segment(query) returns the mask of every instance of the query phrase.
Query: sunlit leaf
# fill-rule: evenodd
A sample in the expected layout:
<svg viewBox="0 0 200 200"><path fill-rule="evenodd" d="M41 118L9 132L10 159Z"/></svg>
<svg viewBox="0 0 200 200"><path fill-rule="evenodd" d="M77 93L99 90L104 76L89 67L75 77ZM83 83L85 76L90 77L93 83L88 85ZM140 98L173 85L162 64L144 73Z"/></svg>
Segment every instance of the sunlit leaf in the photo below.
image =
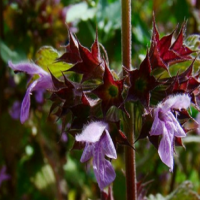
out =
<svg viewBox="0 0 200 200"><path fill-rule="evenodd" d="M43 166L39 172L35 175L36 176L32 178L33 183L40 189L44 189L50 185L51 184L55 183L55 179L52 168L48 165L44 165L46 166Z"/></svg>
<svg viewBox="0 0 200 200"><path fill-rule="evenodd" d="M184 138L183 137L183 142L186 143L200 143L200 136L188 136Z"/></svg>
<svg viewBox="0 0 200 200"><path fill-rule="evenodd" d="M83 3L79 3L71 6L68 11L66 17L66 22L68 23L72 22L76 20L81 20L85 21L89 19L93 18L96 12L96 8L89 8L87 3L85 2L81 2Z"/></svg>
<svg viewBox="0 0 200 200"><path fill-rule="evenodd" d="M60 62L56 62L56 59L60 57L60 54L52 47L48 46L44 46L40 48L36 54L36 64L43 68L45 71L49 71L50 70L52 74L56 77L58 77L62 75L62 73L61 72L66 70L70 68L72 66L66 63Z"/></svg>
<svg viewBox="0 0 200 200"><path fill-rule="evenodd" d="M194 35L191 35L187 37L185 43L186 41L187 46L191 48L192 50L196 50L199 51L200 43L200 35L196 34L192 34Z"/></svg>

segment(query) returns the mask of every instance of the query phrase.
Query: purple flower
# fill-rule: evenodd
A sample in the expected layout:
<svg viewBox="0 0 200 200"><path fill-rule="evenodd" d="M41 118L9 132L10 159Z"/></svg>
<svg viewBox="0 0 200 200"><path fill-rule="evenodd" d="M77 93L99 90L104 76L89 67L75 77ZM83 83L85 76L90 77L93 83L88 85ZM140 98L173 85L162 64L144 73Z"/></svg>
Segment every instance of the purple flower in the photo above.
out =
<svg viewBox="0 0 200 200"><path fill-rule="evenodd" d="M6 172L6 166L4 166L1 168L0 175L0 187L2 183L2 182L6 180L10 179L10 175L7 175Z"/></svg>
<svg viewBox="0 0 200 200"><path fill-rule="evenodd" d="M84 162L88 161L92 156L93 158L93 167L96 178L100 189L102 190L111 183L113 182L116 176L115 172L109 160L105 159L105 156L112 159L116 159L117 157L116 151L108 130L108 124L104 122L99 121L97 122L92 122L86 126L84 128L81 134L80 135L76 135L76 141L83 142L85 142L85 146L80 162Z"/></svg>
<svg viewBox="0 0 200 200"><path fill-rule="evenodd" d="M180 94L175 96L171 96L166 100L158 105L154 110L154 121L151 128L150 135L162 135L162 138L159 145L158 152L161 159L163 163L165 163L170 169L170 171L173 171L173 159L174 145L174 141L175 137L177 137L181 138L186 136L186 135L183 129L172 112L173 109L179 110L183 109L187 109L190 105L190 98L188 95L184 94Z"/></svg>
<svg viewBox="0 0 200 200"><path fill-rule="evenodd" d="M20 117L21 123L23 123L27 120L29 116L30 104L30 96L33 91L38 91L36 92L42 91L45 89L50 89L53 87L52 84L52 80L50 74L45 71L34 63L25 63L13 64L10 60L8 63L8 66L14 70L16 72L24 72L32 76L35 75L39 75L39 78L31 83L28 87L24 98L21 105L21 110Z"/></svg>
<svg viewBox="0 0 200 200"><path fill-rule="evenodd" d="M43 95L45 91L46 90L39 90L35 92L35 99L37 103L42 103L44 100Z"/></svg>
<svg viewBox="0 0 200 200"><path fill-rule="evenodd" d="M9 110L9 112L10 116L15 120L18 120L20 117L20 113L21 103L19 101L15 101L12 106Z"/></svg>
<svg viewBox="0 0 200 200"><path fill-rule="evenodd" d="M63 132L61 136L61 141L65 143L66 142L68 141L68 137L66 132Z"/></svg>

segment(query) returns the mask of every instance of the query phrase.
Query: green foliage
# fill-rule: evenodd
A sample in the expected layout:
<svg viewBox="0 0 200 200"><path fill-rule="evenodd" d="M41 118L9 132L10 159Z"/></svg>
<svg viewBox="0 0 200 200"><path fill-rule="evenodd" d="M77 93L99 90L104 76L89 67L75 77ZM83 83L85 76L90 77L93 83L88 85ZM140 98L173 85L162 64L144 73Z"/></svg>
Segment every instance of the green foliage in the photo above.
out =
<svg viewBox="0 0 200 200"><path fill-rule="evenodd" d="M26 59L26 55L22 53L14 51L12 51L1 39L0 41L0 56L5 63L6 63L10 60L12 60L14 62L19 62Z"/></svg>
<svg viewBox="0 0 200 200"><path fill-rule="evenodd" d="M72 22L76 20L82 20L84 21L94 18L96 10L95 8L89 8L88 4L86 2L83 2L79 3L75 5L73 5L70 9L68 13L67 11L66 19L66 23L68 23Z"/></svg>
<svg viewBox="0 0 200 200"><path fill-rule="evenodd" d="M60 77L62 75L62 71L64 71L70 68L71 66L68 64L60 62L56 62L56 59L60 57L59 53L54 49L53 48L48 46L44 46L37 51L36 56L36 64L43 68L44 70L48 72L50 70L52 74L56 77Z"/></svg>
<svg viewBox="0 0 200 200"><path fill-rule="evenodd" d="M85 170L85 166L79 162L82 151L70 151L75 140L69 135L67 144L61 140L61 129L55 124L56 119L52 116L48 117L48 113L51 103L46 100L46 104L38 103L32 98L31 112L30 119L23 127L19 121L11 118L8 113L15 100L22 101L26 90L25 86L27 82L24 76L15 75L14 79L9 75L10 71L6 66L9 59L15 63L20 61L32 59L46 71L51 71L56 78L62 76L62 72L72 66L55 60L61 55L55 48L62 50L60 46L68 43L66 23L71 30L75 30L77 36L82 44L88 47L94 42L97 27L99 40L107 49L110 65L120 73L121 67L121 0L90 0L86 1L76 0L63 1L53 7L50 0L43 11L39 9L42 1L38 1L36 6L27 1L22 0L24 7L14 3L8 4L8 1L4 1L4 37L0 41L0 56L2 60L0 71L0 88L1 92L0 99L0 170L3 165L7 165L7 173L11 175L11 180L2 183L0 187L0 199L32 199L37 200L58 199L59 191L65 199L73 200L86 199L96 199L100 197L99 190L91 167ZM137 141L136 146L136 157L138 180L144 182L151 180L155 180L146 187L148 200L195 200L200 198L195 191L200 191L199 176L200 150L199 137L194 130L191 135L183 139L187 151L177 149L179 159L175 161L177 172L173 174L169 173L167 169L159 159L155 148L149 145L147 140ZM176 24L188 19L187 33L199 33L199 18L194 16L195 7L186 0L149 0L151 1L143 0L139 1L132 1L132 48L133 52L132 61L134 67L138 67L146 52L146 47L150 46L152 23L152 11L155 10L156 20L160 33L170 33ZM113 162L117 176L113 186L115 200L125 199L125 177L123 173L124 168L123 147L118 146L118 159ZM142 127L141 106L138 102L135 109L136 120L135 129L137 137ZM199 50L199 34L194 34L186 38L186 44L194 50ZM183 71L192 63L190 61L174 65L170 70L171 76ZM63 7L69 5L65 22L60 18ZM200 63L198 58L194 65L194 72L198 71ZM195 108L191 108L192 116L196 117L198 112ZM70 78L75 81L79 79L73 73ZM116 91L112 87L111 94L115 95ZM45 94L45 99L49 99L49 94ZM189 180L193 183L187 182L181 183L185 180ZM167 73L163 73L162 78L167 76ZM19 83L18 87L14 86Z"/></svg>
<svg viewBox="0 0 200 200"><path fill-rule="evenodd" d="M200 196L195 192L193 191L193 187L191 182L187 181L183 183L177 188L177 189L167 196L165 197L161 196L163 195L158 194L154 196L155 195L150 195L148 199L149 200L178 200L182 199L187 200L199 200Z"/></svg>

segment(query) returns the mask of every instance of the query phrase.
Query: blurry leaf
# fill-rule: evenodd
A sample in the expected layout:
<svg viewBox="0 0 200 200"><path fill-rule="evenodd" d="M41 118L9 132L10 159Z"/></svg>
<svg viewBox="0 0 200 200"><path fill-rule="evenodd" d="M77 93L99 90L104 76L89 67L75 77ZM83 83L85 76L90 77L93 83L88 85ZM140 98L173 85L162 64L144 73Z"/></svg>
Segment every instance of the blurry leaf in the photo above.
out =
<svg viewBox="0 0 200 200"><path fill-rule="evenodd" d="M174 13L175 17L177 20L177 21L181 22L182 21L186 18L187 20L190 16L190 12L189 10L190 8L188 4L189 4L187 0L176 0L173 2L172 13Z"/></svg>
<svg viewBox="0 0 200 200"><path fill-rule="evenodd" d="M67 156L67 162L63 167L64 170L66 174L66 178L68 182L68 184L72 184L76 186L76 187L79 186L83 185L83 181L86 181L82 178L84 178L85 174L81 172L78 166L77 161L73 160L70 156Z"/></svg>
<svg viewBox="0 0 200 200"><path fill-rule="evenodd" d="M187 37L185 43L186 41L186 45L190 48L195 51L195 50L199 51L200 43L200 35L196 34L192 34L194 35L191 35Z"/></svg>
<svg viewBox="0 0 200 200"><path fill-rule="evenodd" d="M178 200L182 199L187 200L199 200L200 198L200 197L197 193L192 190L193 188L193 186L191 182L187 181L186 181L180 185L176 190L169 195L167 196L166 200Z"/></svg>
<svg viewBox="0 0 200 200"><path fill-rule="evenodd" d="M181 140L185 143L192 143L192 142L196 143L200 143L200 136L188 136L186 137Z"/></svg>
<svg viewBox="0 0 200 200"><path fill-rule="evenodd" d="M69 10L67 12L66 18L66 22L68 23L72 22L76 20L81 20L85 21L89 19L92 19L94 16L96 12L96 8L88 8L88 4L85 2L81 2L83 3L80 3L70 6Z"/></svg>
<svg viewBox="0 0 200 200"><path fill-rule="evenodd" d="M120 1L117 1L113 3L106 6L108 4L98 5L98 11L97 15L98 25L99 28L104 29L105 32L108 33L112 30L120 29L121 25L121 5Z"/></svg>
<svg viewBox="0 0 200 200"><path fill-rule="evenodd" d="M55 183L55 179L52 168L48 165L44 165L46 166L43 166L41 170L35 175L36 176L32 178L32 180L37 187L37 188L41 189L45 189L45 188L54 183Z"/></svg>
<svg viewBox="0 0 200 200"><path fill-rule="evenodd" d="M118 169L116 172L116 175L117 173L115 181L113 183L113 189L114 195L114 199L119 200L126 199L126 182L125 177L121 170L119 171Z"/></svg>
<svg viewBox="0 0 200 200"><path fill-rule="evenodd" d="M157 194L154 196L155 195L150 195L148 198L148 200L166 200L166 198L164 198L161 194Z"/></svg>
<svg viewBox="0 0 200 200"><path fill-rule="evenodd" d="M0 40L0 56L5 63L6 63L10 60L12 60L12 62L18 62L26 59L26 58L25 54L20 54L16 52L11 50L5 43Z"/></svg>
<svg viewBox="0 0 200 200"><path fill-rule="evenodd" d="M187 181L184 182L174 191L169 195L167 197L163 197L161 194L151 195L148 197L148 200L199 200L200 198L200 197L197 193L192 190L193 186L191 182Z"/></svg>
<svg viewBox="0 0 200 200"><path fill-rule="evenodd" d="M172 66L170 66L169 70L171 75L174 76L176 76L178 72L180 74L182 73L191 65L192 61L191 59L191 61L187 61L180 63L178 63ZM193 72L195 73L198 69L200 64L200 60L198 59L196 59L194 63ZM162 74L162 78L167 77L167 75L168 74L164 73Z"/></svg>
<svg viewBox="0 0 200 200"><path fill-rule="evenodd" d="M59 53L53 48L49 46L43 46L45 47L41 47L36 54L36 64L43 68L44 70L48 72L48 68L50 70L52 74L56 77L58 77L62 75L61 71L64 71L70 68L72 66L68 64L63 62L56 62L56 59L60 57Z"/></svg>

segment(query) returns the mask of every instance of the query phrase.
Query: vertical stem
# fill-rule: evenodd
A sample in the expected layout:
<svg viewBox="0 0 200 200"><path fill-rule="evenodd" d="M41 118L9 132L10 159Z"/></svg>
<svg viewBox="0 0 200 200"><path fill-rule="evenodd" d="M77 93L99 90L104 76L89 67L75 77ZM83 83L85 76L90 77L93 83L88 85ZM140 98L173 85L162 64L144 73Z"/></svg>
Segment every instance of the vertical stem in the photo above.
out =
<svg viewBox="0 0 200 200"><path fill-rule="evenodd" d="M123 64L127 69L131 69L131 0L121 0L122 2L122 54L122 60ZM133 149L129 147L125 147L125 151L126 179L126 192L127 200L136 200L137 198L136 178L135 161L135 153ZM128 103L126 108L130 115L130 118L126 117L125 116L124 125L124 131L127 137L129 142L133 145L134 143L134 105Z"/></svg>
<svg viewBox="0 0 200 200"><path fill-rule="evenodd" d="M122 53L122 61L124 66L128 69L132 68L131 67L131 0L122 0L122 19Z"/></svg>

